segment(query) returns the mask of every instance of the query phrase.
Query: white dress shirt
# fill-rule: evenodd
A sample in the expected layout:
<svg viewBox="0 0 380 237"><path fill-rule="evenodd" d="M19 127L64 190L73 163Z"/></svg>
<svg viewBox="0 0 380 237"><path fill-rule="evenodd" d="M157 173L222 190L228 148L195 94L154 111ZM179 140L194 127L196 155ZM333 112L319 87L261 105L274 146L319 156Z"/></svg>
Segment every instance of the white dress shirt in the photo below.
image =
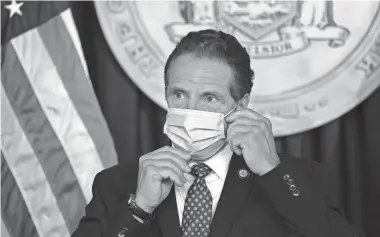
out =
<svg viewBox="0 0 380 237"><path fill-rule="evenodd" d="M204 162L206 164L212 169L212 172L205 178L206 184L209 189L212 196L213 203L212 204L212 216L214 215L225 181L233 151L231 150L229 145L226 145L226 147L215 155ZM184 173L187 181L182 188L175 185L175 191L178 213L180 225L182 224L182 218L186 197L188 191L190 187L195 179L195 177L190 174ZM191 167L197 163L190 162L189 166Z"/></svg>

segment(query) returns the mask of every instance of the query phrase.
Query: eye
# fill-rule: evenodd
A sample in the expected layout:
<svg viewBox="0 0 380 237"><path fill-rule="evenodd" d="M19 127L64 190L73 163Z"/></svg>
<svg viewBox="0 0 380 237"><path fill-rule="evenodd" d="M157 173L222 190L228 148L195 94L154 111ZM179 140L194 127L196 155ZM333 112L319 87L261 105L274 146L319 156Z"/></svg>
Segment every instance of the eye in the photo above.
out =
<svg viewBox="0 0 380 237"><path fill-rule="evenodd" d="M213 95L206 95L208 96L204 96L206 97L204 98L206 102L211 103L218 101L217 100L217 98Z"/></svg>
<svg viewBox="0 0 380 237"><path fill-rule="evenodd" d="M182 92L177 92L179 91L173 93L173 94L176 99L181 99L185 97L184 93Z"/></svg>

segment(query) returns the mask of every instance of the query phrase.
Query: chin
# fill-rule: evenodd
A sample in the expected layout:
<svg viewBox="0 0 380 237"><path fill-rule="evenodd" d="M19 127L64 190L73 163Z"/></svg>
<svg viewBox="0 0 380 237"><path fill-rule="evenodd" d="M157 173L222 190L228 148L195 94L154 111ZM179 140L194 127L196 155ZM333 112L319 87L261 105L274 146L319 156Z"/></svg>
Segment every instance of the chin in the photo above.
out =
<svg viewBox="0 0 380 237"><path fill-rule="evenodd" d="M207 160L216 154L224 148L227 144L228 143L224 140L221 140L210 146L206 148L199 151L195 152L191 154L191 161L198 162L203 162ZM179 149L183 151L187 151L186 150L179 146L174 143L175 148Z"/></svg>

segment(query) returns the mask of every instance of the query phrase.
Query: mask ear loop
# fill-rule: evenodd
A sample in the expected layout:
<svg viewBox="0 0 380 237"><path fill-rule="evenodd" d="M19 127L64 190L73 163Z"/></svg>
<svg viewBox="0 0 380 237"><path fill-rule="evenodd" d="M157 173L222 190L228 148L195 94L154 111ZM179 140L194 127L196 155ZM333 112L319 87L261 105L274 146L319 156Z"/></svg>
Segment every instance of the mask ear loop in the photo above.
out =
<svg viewBox="0 0 380 237"><path fill-rule="evenodd" d="M225 120L224 119L225 118L229 115L234 111L236 110L234 109L236 109L238 105L236 104L234 108L225 115L223 117L224 129L224 134L226 138L227 136L227 124Z"/></svg>
<svg viewBox="0 0 380 237"><path fill-rule="evenodd" d="M234 109L236 109L238 105L236 104L234 108L222 117L226 118L224 117L226 117L234 111L236 110Z"/></svg>

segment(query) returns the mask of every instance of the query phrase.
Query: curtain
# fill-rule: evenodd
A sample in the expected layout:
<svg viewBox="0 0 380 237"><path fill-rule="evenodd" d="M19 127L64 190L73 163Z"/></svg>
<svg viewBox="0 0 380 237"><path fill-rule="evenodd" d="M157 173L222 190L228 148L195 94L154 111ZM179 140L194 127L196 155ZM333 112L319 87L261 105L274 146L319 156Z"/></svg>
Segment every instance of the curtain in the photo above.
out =
<svg viewBox="0 0 380 237"><path fill-rule="evenodd" d="M276 145L279 153L285 153L322 163L331 171L331 179L337 186L336 191L338 200L346 218L362 230L370 237L380 236L380 172L377 172L380 168L380 89L378 89L358 106L343 116L321 127L302 133L284 137L276 138ZM159 107L142 93L128 76L124 72L112 54L102 33L92 2L73 2L73 13L79 32L93 85L103 113L110 129L118 155L119 163L126 164L136 163L139 157L164 145L168 145L169 141L162 131L165 120L165 111Z"/></svg>

